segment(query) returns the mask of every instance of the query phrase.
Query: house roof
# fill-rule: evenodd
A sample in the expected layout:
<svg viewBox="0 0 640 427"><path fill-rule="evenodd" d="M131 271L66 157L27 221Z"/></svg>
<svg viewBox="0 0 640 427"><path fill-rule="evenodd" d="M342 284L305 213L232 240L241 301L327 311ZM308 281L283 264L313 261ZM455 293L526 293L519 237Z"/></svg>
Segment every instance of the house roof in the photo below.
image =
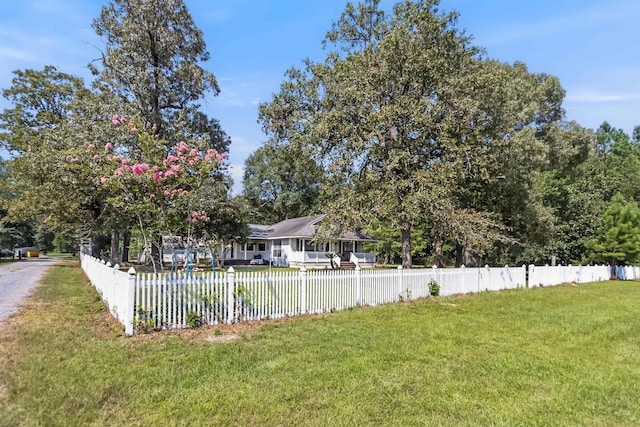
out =
<svg viewBox="0 0 640 427"><path fill-rule="evenodd" d="M272 225L264 225L250 224L250 239L259 239L270 240L286 238L301 238L310 239L314 237L318 228L317 225L327 216L323 214L319 215L288 219ZM374 241L377 239L357 231L349 231L341 235L337 240L356 241Z"/></svg>

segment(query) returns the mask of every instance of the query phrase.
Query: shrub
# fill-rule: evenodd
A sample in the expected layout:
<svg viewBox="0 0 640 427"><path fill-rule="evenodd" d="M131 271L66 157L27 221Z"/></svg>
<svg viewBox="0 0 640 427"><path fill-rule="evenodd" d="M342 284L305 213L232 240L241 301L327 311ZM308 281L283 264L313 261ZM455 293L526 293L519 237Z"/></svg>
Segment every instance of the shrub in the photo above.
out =
<svg viewBox="0 0 640 427"><path fill-rule="evenodd" d="M439 296L440 290L440 285L433 279L432 278L428 284L430 296Z"/></svg>
<svg viewBox="0 0 640 427"><path fill-rule="evenodd" d="M186 320L187 325L192 328L198 328L203 324L201 315L195 311L191 311L187 313Z"/></svg>

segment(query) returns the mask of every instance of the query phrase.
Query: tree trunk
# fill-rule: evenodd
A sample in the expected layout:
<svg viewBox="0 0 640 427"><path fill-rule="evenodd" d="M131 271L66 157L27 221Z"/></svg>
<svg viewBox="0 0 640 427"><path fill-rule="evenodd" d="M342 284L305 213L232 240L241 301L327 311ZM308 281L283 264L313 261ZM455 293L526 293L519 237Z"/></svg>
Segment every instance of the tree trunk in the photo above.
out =
<svg viewBox="0 0 640 427"><path fill-rule="evenodd" d="M152 242L151 247L151 253L152 263L154 267L154 272L156 272L157 266L159 266L161 272L163 269L162 257L161 248L161 244L157 242Z"/></svg>
<svg viewBox="0 0 640 427"><path fill-rule="evenodd" d="M411 228L410 224L404 223L401 228L402 250L402 268L411 268L412 264L411 234Z"/></svg>
<svg viewBox="0 0 640 427"><path fill-rule="evenodd" d="M611 271L610 276L611 280L617 280L617 259L614 257L612 257L611 262Z"/></svg>
<svg viewBox="0 0 640 427"><path fill-rule="evenodd" d="M444 267L443 254L443 250L442 246L443 244L441 239L437 239L434 244L435 254L435 264L438 268L442 268Z"/></svg>
<svg viewBox="0 0 640 427"><path fill-rule="evenodd" d="M96 258L100 258L101 246L100 239L98 235L92 234L90 238L91 242L90 246L91 256Z"/></svg>
<svg viewBox="0 0 640 427"><path fill-rule="evenodd" d="M129 252L131 236L130 231L126 230L128 231L123 232L122 235L123 244L122 253L122 261L125 262L129 262Z"/></svg>
<svg viewBox="0 0 640 427"><path fill-rule="evenodd" d="M460 242L456 241L455 248L456 253L456 257L455 266L460 268L463 264L463 247Z"/></svg>
<svg viewBox="0 0 640 427"><path fill-rule="evenodd" d="M110 256L112 264L115 264L120 262L120 252L119 248L120 242L120 235L118 231L113 230L111 234L111 252Z"/></svg>
<svg viewBox="0 0 640 427"><path fill-rule="evenodd" d="M465 247L465 266L470 267L478 267L479 265L478 253L473 249L469 247Z"/></svg>

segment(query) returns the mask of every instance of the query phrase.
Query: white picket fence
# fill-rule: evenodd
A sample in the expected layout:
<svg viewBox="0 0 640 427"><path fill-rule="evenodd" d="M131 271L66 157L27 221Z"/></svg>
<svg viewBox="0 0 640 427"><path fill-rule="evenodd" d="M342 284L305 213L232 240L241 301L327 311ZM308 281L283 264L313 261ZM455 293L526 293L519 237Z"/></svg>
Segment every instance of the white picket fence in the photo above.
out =
<svg viewBox="0 0 640 427"><path fill-rule="evenodd" d="M540 286L551 286L566 283L585 283L609 280L611 276L611 268L605 265L595 266L547 266L539 266L529 265L529 271L528 285L530 288Z"/></svg>
<svg viewBox="0 0 640 427"><path fill-rule="evenodd" d="M636 280L640 279L640 267L634 266L618 266L616 269L616 277L620 280Z"/></svg>
<svg viewBox="0 0 640 427"><path fill-rule="evenodd" d="M125 327L125 333L132 334L144 329L165 329L184 328L199 322L210 325L287 317L303 314L336 311L362 305L375 305L429 297L429 283L433 280L439 285L441 296L526 287L528 274L530 287L555 285L570 282L589 282L609 279L609 268L605 266L587 266L583 267L561 266L528 267L419 269L315 270L260 272L235 272L232 267L226 272L209 272L138 274L132 269L125 273L103 261L81 254L82 268L107 304L111 312ZM640 269L630 267L626 277L640 277Z"/></svg>
<svg viewBox="0 0 640 427"><path fill-rule="evenodd" d="M136 279L135 269L131 268L128 272L121 272L118 265L112 267L110 263L106 262L81 252L80 257L81 267L92 284L105 302L111 313L119 322L125 326L125 332L129 334L133 334L134 305L133 301Z"/></svg>

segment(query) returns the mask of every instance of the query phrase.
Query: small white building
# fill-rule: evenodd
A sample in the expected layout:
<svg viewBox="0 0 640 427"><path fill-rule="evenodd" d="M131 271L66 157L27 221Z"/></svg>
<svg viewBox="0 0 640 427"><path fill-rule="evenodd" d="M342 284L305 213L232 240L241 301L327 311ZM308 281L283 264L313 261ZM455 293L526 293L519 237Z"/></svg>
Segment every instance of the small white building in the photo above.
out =
<svg viewBox="0 0 640 427"><path fill-rule="evenodd" d="M224 248L224 260L239 261L256 264L269 264L277 266L316 268L331 268L331 261L326 254L335 252L334 264L344 267L348 266L352 267L357 266L361 268L374 268L376 259L374 247L376 240L372 237L356 231L351 231L332 239L323 239L317 235L318 225L326 215L318 215L288 219L272 225L262 225L250 224L250 235L245 243L233 242Z"/></svg>

